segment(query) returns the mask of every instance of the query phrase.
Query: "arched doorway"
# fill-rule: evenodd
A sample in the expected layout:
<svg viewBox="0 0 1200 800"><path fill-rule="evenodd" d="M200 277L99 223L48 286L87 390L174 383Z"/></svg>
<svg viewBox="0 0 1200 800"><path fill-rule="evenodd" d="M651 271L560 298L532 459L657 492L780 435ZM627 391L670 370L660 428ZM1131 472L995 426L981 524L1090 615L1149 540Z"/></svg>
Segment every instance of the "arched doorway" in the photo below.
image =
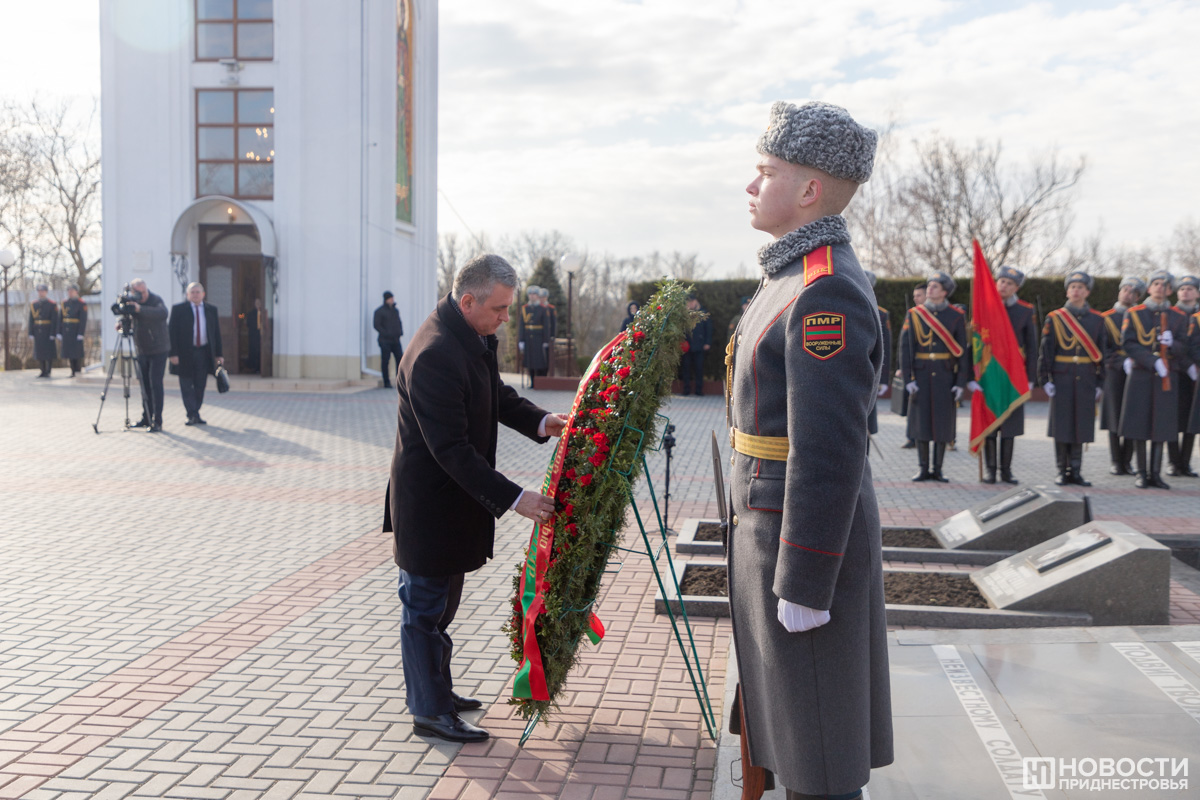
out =
<svg viewBox="0 0 1200 800"><path fill-rule="evenodd" d="M236 374L272 375L273 324L278 285L273 227L265 213L250 204L225 197L211 196L194 201L178 218L172 236L172 256L176 277L182 288L193 279L206 286L207 301L217 307L227 371ZM195 269L189 264L189 254L194 255Z"/></svg>

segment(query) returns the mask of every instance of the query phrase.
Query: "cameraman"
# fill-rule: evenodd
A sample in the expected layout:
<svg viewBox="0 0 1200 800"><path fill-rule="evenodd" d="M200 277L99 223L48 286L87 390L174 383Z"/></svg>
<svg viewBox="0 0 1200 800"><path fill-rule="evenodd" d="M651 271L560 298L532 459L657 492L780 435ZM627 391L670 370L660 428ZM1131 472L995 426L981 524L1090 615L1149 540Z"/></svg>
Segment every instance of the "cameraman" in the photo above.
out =
<svg viewBox="0 0 1200 800"><path fill-rule="evenodd" d="M144 415L134 427L149 427L149 432L157 432L162 430L163 392L164 375L170 349L170 343L167 323L168 309L162 298L149 291L144 280L139 278L130 282L129 287L132 295L141 297L141 301L131 300L135 323L133 332L139 368L138 375L142 390Z"/></svg>

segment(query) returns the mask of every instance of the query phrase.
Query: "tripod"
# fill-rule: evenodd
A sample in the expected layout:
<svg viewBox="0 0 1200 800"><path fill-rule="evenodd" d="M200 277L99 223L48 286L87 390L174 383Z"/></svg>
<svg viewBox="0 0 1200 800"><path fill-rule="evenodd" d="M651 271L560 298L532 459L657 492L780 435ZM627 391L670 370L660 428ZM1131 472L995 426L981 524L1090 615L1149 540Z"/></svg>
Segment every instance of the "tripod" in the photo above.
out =
<svg viewBox="0 0 1200 800"><path fill-rule="evenodd" d="M98 425L106 397L116 369L119 362L125 405L125 419L124 426L127 431L132 427L129 416L129 405L132 379L136 376L143 389L142 401L145 419L153 419L144 391L145 385L139 364L136 359L133 332L130 325L122 325L116 348L111 356L107 376L101 396L101 402L96 421L93 425L94 433L99 433Z"/></svg>

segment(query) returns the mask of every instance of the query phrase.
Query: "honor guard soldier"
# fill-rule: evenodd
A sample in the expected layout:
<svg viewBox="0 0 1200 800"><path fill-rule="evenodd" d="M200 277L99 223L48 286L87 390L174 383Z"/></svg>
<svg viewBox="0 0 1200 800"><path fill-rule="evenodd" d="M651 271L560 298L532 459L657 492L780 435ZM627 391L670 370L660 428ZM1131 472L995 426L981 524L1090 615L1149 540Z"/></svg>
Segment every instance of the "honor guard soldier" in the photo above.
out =
<svg viewBox="0 0 1200 800"><path fill-rule="evenodd" d="M1036 383L1038 352L1038 323L1033 305L1018 298L1017 293L1025 281L1025 274L1013 266L1003 266L997 271L996 286L1000 297L1004 303L1020 353L1025 363L1028 380L1031 386ZM1012 463L1015 438L1024 434L1024 404L1013 410L994 436L990 436L984 441L985 483L996 483L997 454L999 458L1000 481L1016 485L1019 481L1012 475Z"/></svg>
<svg viewBox="0 0 1200 800"><path fill-rule="evenodd" d="M80 299L77 285L70 285L68 289L68 298L62 302L59 320L59 337L61 341L61 357L70 361L71 377L75 377L82 369L82 361L85 355L84 348L84 339L87 322L87 305Z"/></svg>
<svg viewBox="0 0 1200 800"><path fill-rule="evenodd" d="M1127 356L1122 344L1122 330L1127 310L1138 304L1146 289L1144 281L1134 276L1125 276L1119 286L1118 300L1110 310L1103 312L1105 323L1105 333L1103 347L1105 354L1105 371L1101 413L1100 428L1108 431L1111 462L1110 473L1114 475L1134 475L1132 464L1134 445L1132 440L1122 439L1119 431L1126 376L1123 364Z"/></svg>
<svg viewBox="0 0 1200 800"><path fill-rule="evenodd" d="M912 293L913 307L921 305L925 302L926 285L923 283L913 288ZM899 392L899 415L907 417L909 406L909 394L906 390ZM906 440L900 449L916 449L916 442L906 430ZM901 369L897 369L895 373L897 377L902 377ZM907 319L908 308L906 305L906 317Z"/></svg>
<svg viewBox="0 0 1200 800"><path fill-rule="evenodd" d="M38 283L35 288L38 296L38 300L31 302L28 325L29 337L34 343L34 357L39 363L41 370L37 378L49 378L53 361L57 356L56 338L58 333L59 316L57 304L48 298L48 285Z"/></svg>
<svg viewBox="0 0 1200 800"><path fill-rule="evenodd" d="M876 300L876 305L880 321L884 344L883 366L881 372L880 383L877 389L877 401L872 407L868 420L868 432L873 435L878 433L877 409L879 400L886 392L891 373L891 351L892 340L890 328L890 315L888 310L878 305ZM864 270L873 291L877 281L877 275L872 271Z"/></svg>
<svg viewBox="0 0 1200 800"><path fill-rule="evenodd" d="M1189 319L1189 346L1193 363L1192 367L1188 371L1195 385L1187 428L1187 433L1193 436L1200 433L1200 373L1197 372L1200 368L1200 310Z"/></svg>
<svg viewBox="0 0 1200 800"><path fill-rule="evenodd" d="M1122 342L1127 355L1123 365L1127 375L1120 425L1120 435L1135 441L1138 475L1134 484L1139 488L1170 488L1161 477L1164 444L1175 440L1178 430L1180 378L1193 364L1188 349L1189 318L1168 302L1175 281L1169 272L1159 270L1148 277L1148 295L1144 303L1128 309L1122 331ZM1147 462L1147 441L1151 446Z"/></svg>
<svg viewBox="0 0 1200 800"><path fill-rule="evenodd" d="M545 287L539 287L540 303L547 311L547 323L545 339L543 347L546 352L546 365L539 374L544 376L548 374L553 364L553 354L554 342L557 335L557 308L549 301L549 289Z"/></svg>
<svg viewBox="0 0 1200 800"><path fill-rule="evenodd" d="M957 287L955 282L947 273L936 272L927 282L924 302L908 311L901 332L900 357L905 389L909 396L907 435L917 442L920 471L911 479L916 482L930 480L948 482L942 471L945 448L955 438L957 418L956 406L971 375L971 368L965 314L947 301ZM934 445L932 467L930 463L930 443Z"/></svg>
<svg viewBox="0 0 1200 800"><path fill-rule="evenodd" d="M796 106L782 102L772 105L770 125L758 142L757 176L747 188L752 226L775 237L757 253L763 277L727 350L729 377L728 415L732 448L729 586L734 639L740 673L738 716L746 764L776 774L791 798L860 798L871 769L892 763L893 749L879 520L867 458L867 421L880 379L884 347L874 295L853 251L842 210L871 171L878 135L856 123L844 109L820 102Z"/></svg>
<svg viewBox="0 0 1200 800"><path fill-rule="evenodd" d="M541 303L540 288L532 284L527 290L528 302L522 307L518 322L518 347L523 356L523 363L530 376L530 387L534 386L536 376L545 374L547 363L547 348L543 345L547 344L548 321L548 311Z"/></svg>
<svg viewBox="0 0 1200 800"><path fill-rule="evenodd" d="M1178 441L1168 441L1169 464L1166 469L1169 475L1185 477L1200 477L1190 466L1195 434L1187 431L1195 395L1196 382L1192 374L1193 370L1189 369L1180 374L1179 407L1178 427L1179 431ZM1177 300L1175 308L1190 318L1200 311L1200 277L1188 275L1179 279L1176 286ZM1196 355L1191 355L1193 362L1197 360Z"/></svg>
<svg viewBox="0 0 1200 800"><path fill-rule="evenodd" d="M1090 308L1086 300L1094 284L1093 278L1084 271L1074 271L1065 278L1067 301L1064 306L1049 313L1043 327L1038 377L1050 401L1048 434L1054 439L1058 472L1055 483L1090 486L1081 473L1083 444L1094 441L1096 406L1103 392L1105 323L1102 316Z"/></svg>

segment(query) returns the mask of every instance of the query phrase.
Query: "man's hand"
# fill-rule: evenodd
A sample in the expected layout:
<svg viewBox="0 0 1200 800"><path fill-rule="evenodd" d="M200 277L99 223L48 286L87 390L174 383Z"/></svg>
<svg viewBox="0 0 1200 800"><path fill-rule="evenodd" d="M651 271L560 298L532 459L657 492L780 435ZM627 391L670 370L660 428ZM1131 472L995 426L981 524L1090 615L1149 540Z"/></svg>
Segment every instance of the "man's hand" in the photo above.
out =
<svg viewBox="0 0 1200 800"><path fill-rule="evenodd" d="M1053 382L1046 382L1043 387L1045 392L1048 397L1053 398L1055 395L1056 390L1055 386Z"/></svg>
<svg viewBox="0 0 1200 800"><path fill-rule="evenodd" d="M56 334L55 338L60 341L62 340L62 337L61 332L60 334Z"/></svg>
<svg viewBox="0 0 1200 800"><path fill-rule="evenodd" d="M711 346L707 344L703 346L703 350L705 351L709 351Z"/></svg>
<svg viewBox="0 0 1200 800"><path fill-rule="evenodd" d="M521 341L518 342L518 347L519 351L523 353L525 349L525 342Z"/></svg>
<svg viewBox="0 0 1200 800"><path fill-rule="evenodd" d="M1173 332L1168 329L1162 331L1158 337L1158 341L1168 348L1173 345Z"/></svg>
<svg viewBox="0 0 1200 800"><path fill-rule="evenodd" d="M177 356L171 356L169 359L171 364L174 365L178 365L179 363L179 357Z"/></svg>
<svg viewBox="0 0 1200 800"><path fill-rule="evenodd" d="M1101 400L1103 393L1103 389L1100 387L1096 387L1095 392L1095 402L1099 402Z"/></svg>
<svg viewBox="0 0 1200 800"><path fill-rule="evenodd" d="M1169 371L1167 366L1162 358L1156 358L1154 365L1154 369L1160 378L1166 378Z"/></svg>
<svg viewBox="0 0 1200 800"><path fill-rule="evenodd" d="M547 521L553 516L555 509L554 500L539 493L526 490L517 503L515 510L519 514L538 523Z"/></svg>
<svg viewBox="0 0 1200 800"><path fill-rule="evenodd" d="M545 431L547 436L560 436L565 427L567 419L567 415L561 414L549 414L545 419Z"/></svg>
<svg viewBox="0 0 1200 800"><path fill-rule="evenodd" d="M952 391L955 401L960 401L963 394L963 388L959 386L953 386Z"/></svg>
<svg viewBox="0 0 1200 800"><path fill-rule="evenodd" d="M84 337L83 335L77 335L77 340L82 341L83 341Z"/></svg>
<svg viewBox="0 0 1200 800"><path fill-rule="evenodd" d="M1134 363L1133 359L1126 357L1123 362L1123 369L1124 373L1128 376L1130 375L1133 369Z"/></svg>
<svg viewBox="0 0 1200 800"><path fill-rule="evenodd" d="M813 609L780 598L777 607L777 617L780 623L791 633L801 632L813 629L830 622L830 611Z"/></svg>
<svg viewBox="0 0 1200 800"><path fill-rule="evenodd" d="M877 391L877 396L881 397L887 392L888 388L888 384L879 384Z"/></svg>
<svg viewBox="0 0 1200 800"><path fill-rule="evenodd" d="M1187 372L1190 378L1194 381L1200 380L1200 371L1197 366L1194 364L1189 366Z"/></svg>
<svg viewBox="0 0 1200 800"><path fill-rule="evenodd" d="M916 381L911 381L905 385L905 389L910 395L916 393L918 390L918 385Z"/></svg>
<svg viewBox="0 0 1200 800"><path fill-rule="evenodd" d="M134 302L132 304L135 310L135 313L140 313L141 308L141 304Z"/></svg>
<svg viewBox="0 0 1200 800"><path fill-rule="evenodd" d="M974 380L968 381L967 388L974 392L981 392L982 388L978 382Z"/></svg>

